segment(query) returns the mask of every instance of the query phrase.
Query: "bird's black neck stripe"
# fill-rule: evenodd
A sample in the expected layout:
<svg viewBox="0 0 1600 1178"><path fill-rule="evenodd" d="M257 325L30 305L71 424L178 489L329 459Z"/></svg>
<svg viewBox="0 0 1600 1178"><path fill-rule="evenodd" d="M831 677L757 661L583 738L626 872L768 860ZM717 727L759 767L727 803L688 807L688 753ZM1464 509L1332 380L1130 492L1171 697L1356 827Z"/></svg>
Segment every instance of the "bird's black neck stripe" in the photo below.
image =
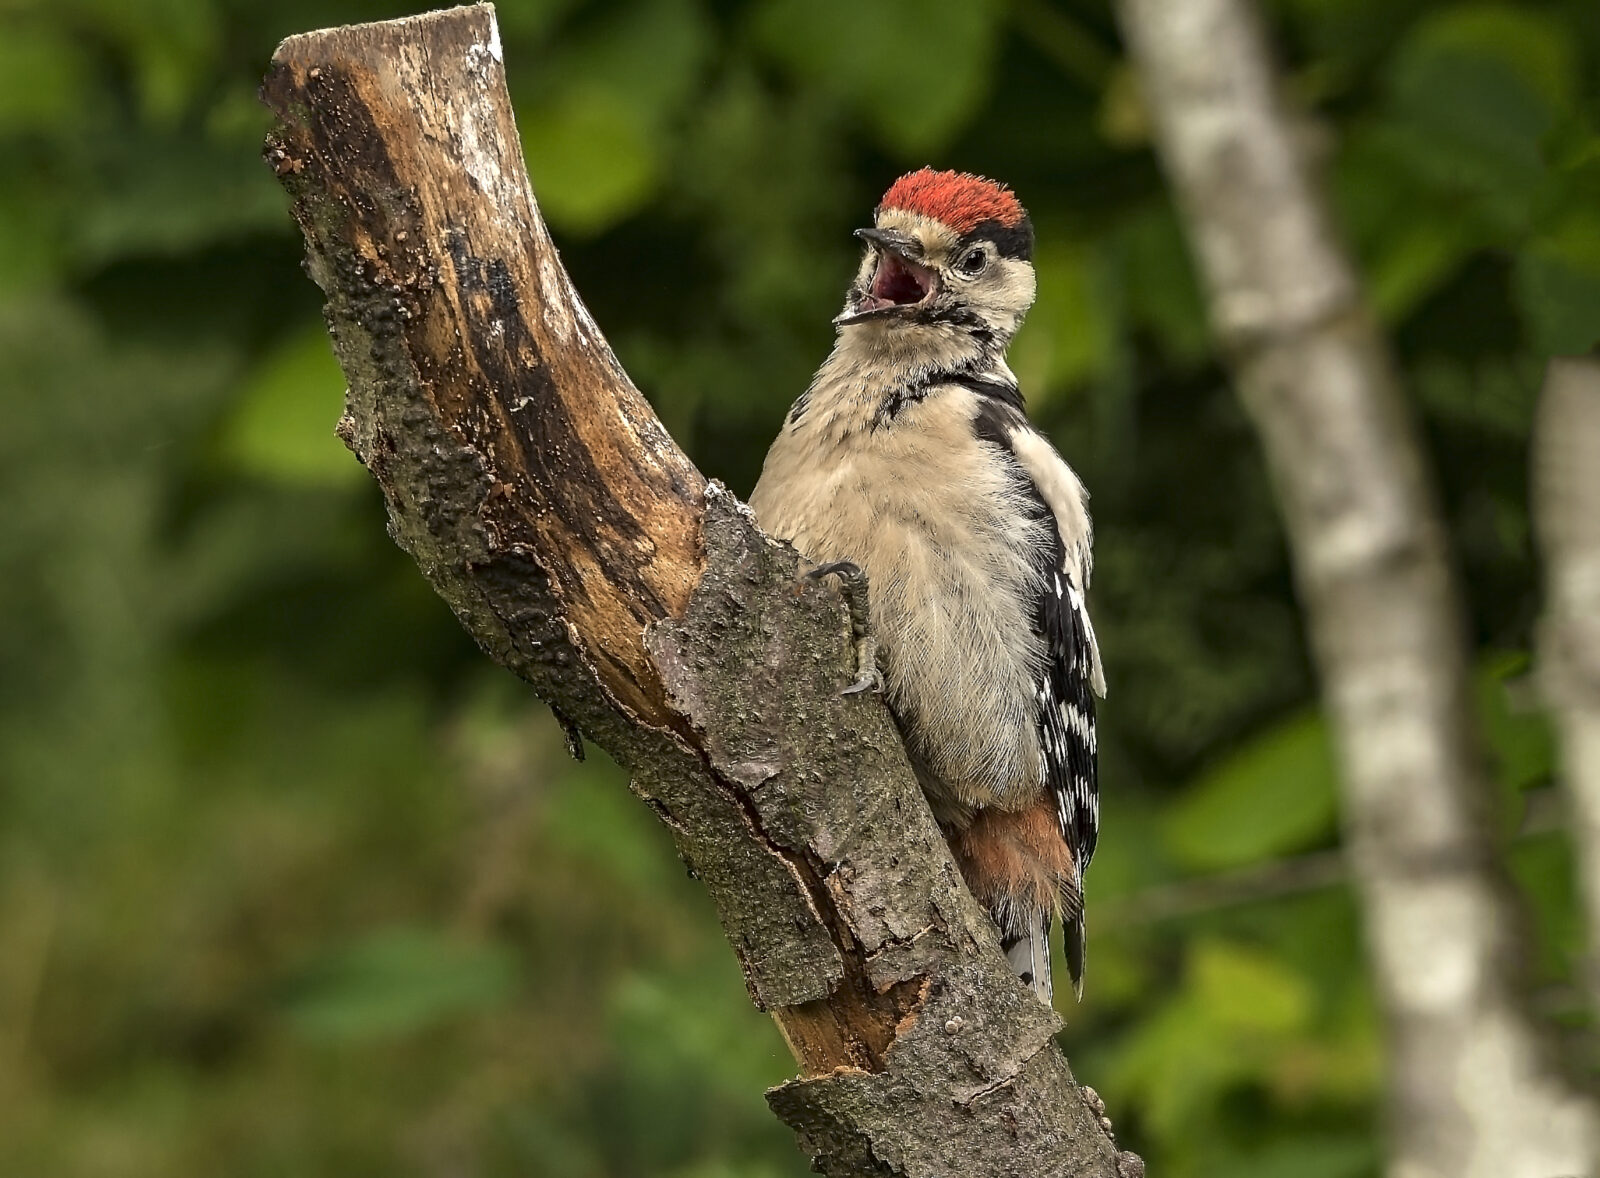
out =
<svg viewBox="0 0 1600 1178"><path fill-rule="evenodd" d="M1025 402L1022 392L1014 380L972 374L952 375L948 382L962 385L983 398L993 400L1009 406L1020 412L1025 412Z"/></svg>
<svg viewBox="0 0 1600 1178"><path fill-rule="evenodd" d="M970 366L928 373L892 391L880 401L873 420L873 429L888 427L904 409L923 401L936 387L956 385L969 389L986 402L997 402L1021 412L1025 410L1022 393L1014 382L994 376L973 372Z"/></svg>

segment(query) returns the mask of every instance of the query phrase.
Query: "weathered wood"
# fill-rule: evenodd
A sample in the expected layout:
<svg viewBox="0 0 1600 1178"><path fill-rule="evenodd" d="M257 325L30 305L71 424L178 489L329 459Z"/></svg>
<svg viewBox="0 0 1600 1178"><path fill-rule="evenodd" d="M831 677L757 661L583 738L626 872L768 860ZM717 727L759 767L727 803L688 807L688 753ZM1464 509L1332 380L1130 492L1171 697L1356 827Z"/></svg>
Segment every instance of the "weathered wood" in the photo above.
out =
<svg viewBox="0 0 1600 1178"><path fill-rule="evenodd" d="M967 893L910 771L897 733L880 699L840 696L853 671L846 612L831 588L797 585L795 553L761 535L737 499L696 472L629 381L569 282L535 206L509 104L492 8L479 7L292 37L279 48L262 94L280 120L265 155L292 197L349 391L340 434L376 477L388 501L391 531L488 654L527 680L572 730L596 742L622 763L712 897L756 1003L774 1014L803 1073L769 1099L826 1174L1122 1177L1143 1171L1135 1157L1119 1153L1051 1038L1060 1021L1015 980L999 952L993 926Z"/></svg>

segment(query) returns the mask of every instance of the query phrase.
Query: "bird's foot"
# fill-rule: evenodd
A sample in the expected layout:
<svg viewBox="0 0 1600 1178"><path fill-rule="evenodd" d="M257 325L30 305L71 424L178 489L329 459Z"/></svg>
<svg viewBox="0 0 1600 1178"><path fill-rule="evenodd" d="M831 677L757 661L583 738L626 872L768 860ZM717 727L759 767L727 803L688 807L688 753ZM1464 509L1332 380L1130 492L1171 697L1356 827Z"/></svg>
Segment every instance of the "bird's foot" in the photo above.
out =
<svg viewBox="0 0 1600 1178"><path fill-rule="evenodd" d="M884 690L884 680L877 664L877 641L871 629L867 576L859 566L849 561L838 561L817 566L807 571L803 579L814 582L830 575L839 577L840 590L848 607L856 655L857 679L840 694L848 695L869 691L880 693Z"/></svg>

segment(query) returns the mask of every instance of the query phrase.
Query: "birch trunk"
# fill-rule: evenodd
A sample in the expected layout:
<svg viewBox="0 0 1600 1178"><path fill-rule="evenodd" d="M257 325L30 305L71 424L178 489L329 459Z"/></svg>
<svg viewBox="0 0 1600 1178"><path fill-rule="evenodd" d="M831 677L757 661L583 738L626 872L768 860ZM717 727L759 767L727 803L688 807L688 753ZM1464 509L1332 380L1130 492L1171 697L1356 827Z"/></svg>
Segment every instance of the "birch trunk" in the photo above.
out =
<svg viewBox="0 0 1600 1178"><path fill-rule="evenodd" d="M1553 359L1549 365L1538 413L1533 454L1535 520L1544 557L1547 605L1539 636L1540 676L1544 693L1556 719L1561 743L1562 779L1572 811L1574 843L1588 916L1589 961L1586 980L1593 1005L1600 1010L1600 357Z"/></svg>
<svg viewBox="0 0 1600 1178"><path fill-rule="evenodd" d="M1516 985L1521 926L1484 820L1491 789L1473 723L1463 617L1422 447L1405 407L1385 342L1362 303L1358 283L1299 150L1255 12L1246 0L1118 0L1117 7L1156 127L1159 150L1175 192L1241 398L1262 440L1286 520L1295 570L1341 763L1346 844L1389 1034L1390 1178L1544 1178L1591 1173L1595 1132L1592 1109L1561 1082Z"/></svg>

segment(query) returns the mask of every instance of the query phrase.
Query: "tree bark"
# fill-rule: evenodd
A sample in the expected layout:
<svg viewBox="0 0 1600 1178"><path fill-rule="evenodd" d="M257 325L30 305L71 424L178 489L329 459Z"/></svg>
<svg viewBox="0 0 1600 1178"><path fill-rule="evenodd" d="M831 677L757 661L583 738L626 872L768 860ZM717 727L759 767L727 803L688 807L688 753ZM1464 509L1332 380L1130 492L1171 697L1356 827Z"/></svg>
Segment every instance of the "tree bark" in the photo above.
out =
<svg viewBox="0 0 1600 1178"><path fill-rule="evenodd" d="M1391 1178L1548 1178L1591 1173L1595 1133L1593 1112L1556 1074L1513 976L1521 956L1518 919L1485 822L1491 790L1472 720L1464 621L1421 446L1400 395L1393 364L1296 143L1255 13L1246 0L1118 0L1119 11L1170 176L1241 397L1262 439L1285 515L1296 573L1341 761L1346 841L1390 1038Z"/></svg>
<svg viewBox="0 0 1600 1178"><path fill-rule="evenodd" d="M601 746L631 773L631 788L653 808L710 894L757 1005L773 1013L803 1073L767 1096L826 1175L1120 1176L1143 1172L1135 1157L1120 1153L1052 1038L1060 1022L1010 975L990 922L969 896L910 771L897 733L880 699L840 696L853 671L846 610L831 588L798 586L795 552L761 535L738 500L695 470L630 382L570 283L536 208L510 109L491 6L293 36L276 53L262 95L280 119L265 156L291 195L349 390L340 434L382 486L392 532L489 656L527 680L569 729Z"/></svg>
<svg viewBox="0 0 1600 1178"><path fill-rule="evenodd" d="M1549 365L1536 422L1533 459L1535 520L1543 553L1546 581L1546 613L1539 631L1539 675L1543 692L1556 720L1561 741L1562 781L1571 805L1574 842L1587 910L1589 957L1586 976L1592 1003L1600 1010L1600 357L1553 359Z"/></svg>

